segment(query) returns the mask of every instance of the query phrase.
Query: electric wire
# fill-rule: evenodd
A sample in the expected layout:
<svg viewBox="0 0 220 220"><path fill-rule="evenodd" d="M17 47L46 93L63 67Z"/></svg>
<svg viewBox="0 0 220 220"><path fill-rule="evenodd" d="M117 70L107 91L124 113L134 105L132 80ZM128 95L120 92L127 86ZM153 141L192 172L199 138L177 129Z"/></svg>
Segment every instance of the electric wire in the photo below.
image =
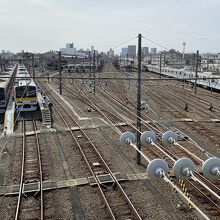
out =
<svg viewBox="0 0 220 220"><path fill-rule="evenodd" d="M150 42L166 50L170 50L168 48L150 39L143 36L142 35L143 40L144 38L145 40Z"/></svg>

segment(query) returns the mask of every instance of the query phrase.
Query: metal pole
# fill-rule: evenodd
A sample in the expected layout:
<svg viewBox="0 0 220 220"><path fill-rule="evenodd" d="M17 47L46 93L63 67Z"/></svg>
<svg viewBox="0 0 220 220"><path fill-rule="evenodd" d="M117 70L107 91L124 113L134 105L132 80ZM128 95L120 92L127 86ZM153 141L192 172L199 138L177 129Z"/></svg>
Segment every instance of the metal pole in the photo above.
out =
<svg viewBox="0 0 220 220"><path fill-rule="evenodd" d="M99 56L98 58L98 53L97 51L96 62L95 60L96 64L96 70L98 73L98 62ZM99 75L100 77L100 74Z"/></svg>
<svg viewBox="0 0 220 220"><path fill-rule="evenodd" d="M137 147L140 151L141 149L141 144L140 140L141 132L141 40L142 36L140 33L138 36L138 72L137 89L137 124L136 126L137 130L136 137L137 143ZM141 155L137 150L137 156L136 154L137 160L137 161L138 166L141 162Z"/></svg>
<svg viewBox="0 0 220 220"><path fill-rule="evenodd" d="M94 49L93 58L93 81L94 79L93 85L94 83L93 90L94 94L95 93L96 85L95 77L97 76L95 76L96 72L95 74L96 69L95 66L96 65L95 58L95 51Z"/></svg>
<svg viewBox="0 0 220 220"><path fill-rule="evenodd" d="M30 58L31 54L29 52L27 55L28 69L29 75L31 71L30 64Z"/></svg>
<svg viewBox="0 0 220 220"><path fill-rule="evenodd" d="M90 69L90 73L89 77L91 78L92 67L91 60L91 51L89 51L89 57Z"/></svg>
<svg viewBox="0 0 220 220"><path fill-rule="evenodd" d="M98 69L98 67L99 57L97 53L96 66L97 71Z"/></svg>
<svg viewBox="0 0 220 220"><path fill-rule="evenodd" d="M196 95L197 90L196 89L197 84L198 70L198 60L199 54L199 50L197 50L196 58L196 62L195 73L195 79L196 77L194 87L194 92Z"/></svg>
<svg viewBox="0 0 220 220"><path fill-rule="evenodd" d="M164 60L163 58L164 62L163 60L164 64L163 66L165 67L165 52L164 54Z"/></svg>
<svg viewBox="0 0 220 220"><path fill-rule="evenodd" d="M61 52L60 51L58 52L59 58L59 92L61 96L62 94L62 79L61 70L62 72L61 65Z"/></svg>
<svg viewBox="0 0 220 220"><path fill-rule="evenodd" d="M33 76L33 80L35 80L35 69L34 64L35 66L34 54L32 54L32 66Z"/></svg>
<svg viewBox="0 0 220 220"><path fill-rule="evenodd" d="M160 53L160 73L159 78L161 78L161 73L162 61L162 53Z"/></svg>

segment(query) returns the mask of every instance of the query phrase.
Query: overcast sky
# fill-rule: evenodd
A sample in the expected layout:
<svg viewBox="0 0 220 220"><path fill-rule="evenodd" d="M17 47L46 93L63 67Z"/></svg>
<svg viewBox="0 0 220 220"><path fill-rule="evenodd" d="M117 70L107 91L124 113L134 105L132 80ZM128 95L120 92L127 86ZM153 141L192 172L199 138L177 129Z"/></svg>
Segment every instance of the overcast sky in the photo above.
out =
<svg viewBox="0 0 220 220"><path fill-rule="evenodd" d="M50 50L57 50L65 45L66 42L74 42L76 49L82 48L86 49L93 45L100 51L106 51L110 48L113 48L128 40L136 37L140 33L147 38L149 38L168 48L173 48L182 51L182 43L186 41L186 52L194 52L198 49L202 52L220 52L220 30L219 26L220 16L220 0L116 0L18 0L0 0L0 49L10 50L16 52L23 50L33 52L44 52ZM143 40L143 46L158 47L155 45ZM131 44L136 44L136 39L128 43Z"/></svg>

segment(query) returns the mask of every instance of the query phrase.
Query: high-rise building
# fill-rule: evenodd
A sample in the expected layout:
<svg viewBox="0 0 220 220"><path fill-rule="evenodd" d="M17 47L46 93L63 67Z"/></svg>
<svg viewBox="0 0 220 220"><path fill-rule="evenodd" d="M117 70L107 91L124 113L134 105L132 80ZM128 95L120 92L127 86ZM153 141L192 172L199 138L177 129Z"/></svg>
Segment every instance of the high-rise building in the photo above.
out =
<svg viewBox="0 0 220 220"><path fill-rule="evenodd" d="M157 53L157 48L151 48L151 50L150 50L152 55L158 54Z"/></svg>
<svg viewBox="0 0 220 220"><path fill-rule="evenodd" d="M66 43L66 48L74 48L74 43Z"/></svg>
<svg viewBox="0 0 220 220"><path fill-rule="evenodd" d="M136 45L128 45L128 57L132 58L136 57Z"/></svg>
<svg viewBox="0 0 220 220"><path fill-rule="evenodd" d="M128 52L128 48L122 48L121 51L121 55L123 58L127 57Z"/></svg>
<svg viewBox="0 0 220 220"><path fill-rule="evenodd" d="M66 47L64 48L60 48L61 53L64 54L73 55L76 51L75 47L74 49L74 44L72 43L66 43Z"/></svg>
<svg viewBox="0 0 220 220"><path fill-rule="evenodd" d="M149 52L149 47L143 47L141 48L142 52L142 56L143 58L147 56L148 56Z"/></svg>

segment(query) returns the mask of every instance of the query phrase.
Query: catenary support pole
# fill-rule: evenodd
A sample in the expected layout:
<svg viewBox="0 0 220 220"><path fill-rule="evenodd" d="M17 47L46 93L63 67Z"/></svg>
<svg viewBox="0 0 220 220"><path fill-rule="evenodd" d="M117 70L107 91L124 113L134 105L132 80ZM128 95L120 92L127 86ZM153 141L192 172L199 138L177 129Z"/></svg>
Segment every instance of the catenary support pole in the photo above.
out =
<svg viewBox="0 0 220 220"><path fill-rule="evenodd" d="M91 78L92 68L91 55L91 51L89 51L89 57L90 69L90 73L89 77Z"/></svg>
<svg viewBox="0 0 220 220"><path fill-rule="evenodd" d="M33 80L35 80L35 65L34 54L32 54L32 70L33 76Z"/></svg>
<svg viewBox="0 0 220 220"><path fill-rule="evenodd" d="M136 137L137 143L137 147L140 151L141 149L141 144L140 140L141 132L141 40L142 36L140 33L138 36L138 72L137 89L137 126L136 124L137 130ZM137 164L140 164L141 162L141 156L139 152L137 150Z"/></svg>
<svg viewBox="0 0 220 220"><path fill-rule="evenodd" d="M162 61L162 53L160 53L160 73L159 78L161 78L161 73Z"/></svg>
<svg viewBox="0 0 220 220"><path fill-rule="evenodd" d="M199 50L197 50L196 59L195 73L195 79L196 77L194 87L194 93L197 93L196 86L197 88L197 84L198 72L198 62L199 54Z"/></svg>
<svg viewBox="0 0 220 220"><path fill-rule="evenodd" d="M61 96L62 94L62 75L61 74L62 70L61 67L62 69L61 64L61 52L60 51L58 52L59 58L59 92Z"/></svg>
<svg viewBox="0 0 220 220"><path fill-rule="evenodd" d="M93 56L93 81L94 79L93 86L93 91L95 94L96 88L96 80L95 82L96 78L96 64L95 60L96 62L95 58L96 60L95 55L95 51L94 49Z"/></svg>

